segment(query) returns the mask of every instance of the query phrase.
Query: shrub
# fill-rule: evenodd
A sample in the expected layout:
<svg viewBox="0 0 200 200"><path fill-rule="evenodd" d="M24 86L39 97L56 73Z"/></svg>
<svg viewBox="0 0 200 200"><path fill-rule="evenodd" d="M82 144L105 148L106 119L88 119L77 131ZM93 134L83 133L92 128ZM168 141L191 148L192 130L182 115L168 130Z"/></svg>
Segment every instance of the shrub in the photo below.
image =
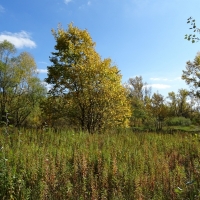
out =
<svg viewBox="0 0 200 200"><path fill-rule="evenodd" d="M190 126L191 124L191 120L187 118L183 117L174 117L170 118L166 120L166 124L169 126Z"/></svg>

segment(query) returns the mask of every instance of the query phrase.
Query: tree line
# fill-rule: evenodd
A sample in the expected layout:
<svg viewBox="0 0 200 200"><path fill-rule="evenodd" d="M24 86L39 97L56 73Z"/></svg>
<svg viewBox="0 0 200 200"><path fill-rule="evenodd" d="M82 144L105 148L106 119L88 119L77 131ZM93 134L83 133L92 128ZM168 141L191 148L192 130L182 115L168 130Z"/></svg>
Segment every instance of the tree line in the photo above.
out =
<svg viewBox="0 0 200 200"><path fill-rule="evenodd" d="M28 52L23 52L17 55L14 45L7 41L0 42L0 118L1 126L8 126L34 128L45 126L52 128L67 128L85 131L92 133L98 132L99 133L115 128L140 127L162 129L163 124L172 125L176 124L178 125L183 124L187 125L199 123L200 115L199 108L199 93L198 89L200 85L199 78L200 54L198 53L193 62L189 61L186 64L186 70L183 71L182 78L188 84L192 86L191 90L179 89L178 93L170 92L166 98L157 92L152 94L151 88L143 80L141 76L129 79L126 84L122 84L122 76L119 69L115 66L110 58L102 59L95 49L95 44L87 30L81 30L70 23L65 31L60 25L57 30L51 30L56 42L55 49L50 58L51 66L48 66L48 73L45 82L50 84L51 88L48 92L37 75L37 68L33 57Z"/></svg>

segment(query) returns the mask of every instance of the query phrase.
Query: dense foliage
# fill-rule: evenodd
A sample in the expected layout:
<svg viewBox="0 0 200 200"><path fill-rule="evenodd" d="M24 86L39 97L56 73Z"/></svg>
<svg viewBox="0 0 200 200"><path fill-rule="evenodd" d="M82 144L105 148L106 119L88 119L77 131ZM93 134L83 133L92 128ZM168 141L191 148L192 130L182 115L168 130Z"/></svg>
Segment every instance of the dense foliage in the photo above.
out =
<svg viewBox="0 0 200 200"><path fill-rule="evenodd" d="M14 56L16 51L15 47L7 41L0 42L0 119L1 125L7 125L8 123L13 125L19 127L26 123L28 123L27 119L32 112L39 106L39 102L41 98L45 95L45 89L42 85L38 77L37 79L36 69L36 65L33 57L29 53L25 52L20 53L18 56Z"/></svg>
<svg viewBox="0 0 200 200"><path fill-rule="evenodd" d="M104 134L93 134L66 132L56 133L49 131L45 132L27 131L22 131L7 135L0 134L1 147L0 156L0 199L30 199L34 200L55 199L119 199L139 199L143 200L152 199L156 200L161 199L165 200L200 199L199 186L200 188L200 158L199 137L188 134L181 134L169 135L171 134L139 133L135 134L131 132L127 132Z"/></svg>
<svg viewBox="0 0 200 200"><path fill-rule="evenodd" d="M45 81L52 86L47 95L41 82L37 77L37 68L33 57L28 52L23 52L15 56L16 49L10 42L4 41L0 43L0 116L1 126L6 126L13 125L17 127L34 127L38 128L46 126L56 129L70 129L86 131L90 133L100 132L104 132L113 128L132 127L140 127L151 130L161 130L165 127L173 126L174 119L184 118L194 125L199 125L200 115L199 108L199 66L200 54L198 53L193 62L188 60L186 68L183 72L182 79L191 86L191 90L179 89L178 93L170 92L166 98L158 92L152 94L147 82L143 82L142 76L131 77L124 86L121 81L122 76L119 70L112 62L109 58L102 60L100 56L95 49L95 44L87 30L81 30L70 23L66 31L60 25L57 30L51 30L56 41L55 50L50 58L52 65L48 67L48 76ZM191 123L174 123L183 126L187 126Z"/></svg>
<svg viewBox="0 0 200 200"><path fill-rule="evenodd" d="M183 70L183 72L182 79L185 80L186 83L191 86L191 91L195 96L200 97L200 93L199 89L200 85L200 53L198 52L193 62L189 61L188 61L186 66L186 70Z"/></svg>
<svg viewBox="0 0 200 200"><path fill-rule="evenodd" d="M56 52L52 53L51 61L53 65L48 67L48 78L46 79L47 83L52 84L52 88L49 92L54 98L58 98L62 100L68 117L72 125L75 125L84 131L86 130L91 133L97 132L114 127L126 127L128 124L128 119L130 115L130 110L126 95L126 91L121 82L121 76L117 67L112 65L112 63L110 59L101 60L100 56L96 52L94 48L95 45L89 34L86 30L81 30L71 24L66 31L59 26L57 33L54 29L53 34L55 38L56 42L55 48ZM61 109L58 114L62 115L64 109Z"/></svg>

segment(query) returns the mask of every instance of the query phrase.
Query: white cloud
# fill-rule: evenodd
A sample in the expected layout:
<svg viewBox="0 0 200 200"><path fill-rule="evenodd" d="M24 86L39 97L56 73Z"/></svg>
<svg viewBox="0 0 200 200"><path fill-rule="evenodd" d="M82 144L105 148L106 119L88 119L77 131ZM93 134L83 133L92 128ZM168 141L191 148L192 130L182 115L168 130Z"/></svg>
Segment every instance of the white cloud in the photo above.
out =
<svg viewBox="0 0 200 200"><path fill-rule="evenodd" d="M87 5L91 5L91 1L89 1L88 0Z"/></svg>
<svg viewBox="0 0 200 200"><path fill-rule="evenodd" d="M51 88L52 90L52 85L45 82L42 82L42 86L43 84L46 88L48 92Z"/></svg>
<svg viewBox="0 0 200 200"><path fill-rule="evenodd" d="M24 31L22 31L18 33L4 32L0 33L0 42L4 41L2 40L6 40L8 41L15 45L16 48L22 48L26 47L31 48L35 48L36 46L35 42L32 40L31 39L30 34Z"/></svg>
<svg viewBox="0 0 200 200"><path fill-rule="evenodd" d="M2 13L6 10L5 9L4 7L0 5L0 13Z"/></svg>
<svg viewBox="0 0 200 200"><path fill-rule="evenodd" d="M162 84L148 84L148 87L150 87L158 89L166 89L172 87L170 85Z"/></svg>
<svg viewBox="0 0 200 200"><path fill-rule="evenodd" d="M37 73L47 73L47 69L37 69Z"/></svg>
<svg viewBox="0 0 200 200"><path fill-rule="evenodd" d="M162 79L160 78L150 78L150 80L156 81L160 81Z"/></svg>
<svg viewBox="0 0 200 200"><path fill-rule="evenodd" d="M71 2L73 0L64 0L64 3L67 4Z"/></svg>
<svg viewBox="0 0 200 200"><path fill-rule="evenodd" d="M150 80L155 81L171 81L167 78L150 78Z"/></svg>
<svg viewBox="0 0 200 200"><path fill-rule="evenodd" d="M182 80L181 77L177 77L173 80Z"/></svg>
<svg viewBox="0 0 200 200"><path fill-rule="evenodd" d="M155 81L174 81L181 80L181 77L177 77L175 78L170 79L166 78L150 78L150 80Z"/></svg>

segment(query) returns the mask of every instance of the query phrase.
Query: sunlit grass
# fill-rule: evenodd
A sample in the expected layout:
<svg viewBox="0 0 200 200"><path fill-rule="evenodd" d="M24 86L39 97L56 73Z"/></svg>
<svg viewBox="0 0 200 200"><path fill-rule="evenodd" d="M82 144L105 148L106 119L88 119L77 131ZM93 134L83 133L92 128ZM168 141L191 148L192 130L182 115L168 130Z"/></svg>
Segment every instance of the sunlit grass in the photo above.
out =
<svg viewBox="0 0 200 200"><path fill-rule="evenodd" d="M1 151L0 154L0 199L88 199L167 199L171 200L176 199L195 199L200 187L200 151L198 138L189 134L176 134L136 133L129 132L106 134L93 134L68 132L54 133L50 131L45 132L27 131L15 132L8 135L1 133L0 138ZM193 181L189 186L185 183Z"/></svg>

